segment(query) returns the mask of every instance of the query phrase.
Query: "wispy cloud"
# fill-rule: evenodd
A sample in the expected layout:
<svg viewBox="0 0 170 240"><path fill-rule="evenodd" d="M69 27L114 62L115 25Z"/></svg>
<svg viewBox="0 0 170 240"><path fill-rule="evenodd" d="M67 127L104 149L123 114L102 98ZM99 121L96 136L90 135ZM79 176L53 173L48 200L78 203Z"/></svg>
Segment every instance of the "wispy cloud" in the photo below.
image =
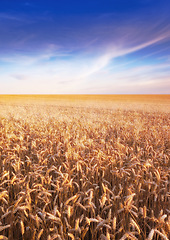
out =
<svg viewBox="0 0 170 240"><path fill-rule="evenodd" d="M13 14L5 13L0 12L0 19L2 20L6 20L19 21L23 21L23 19Z"/></svg>
<svg viewBox="0 0 170 240"><path fill-rule="evenodd" d="M28 75L20 74L12 74L11 77L13 78L21 81L28 80Z"/></svg>
<svg viewBox="0 0 170 240"><path fill-rule="evenodd" d="M47 25L42 27L37 20L37 27L31 24L26 26L27 30L25 32L23 27L19 28L18 22L13 32L13 39L10 34L5 35L7 40L6 48L11 46L12 50L0 54L0 60L3 65L0 75L1 93L76 93L90 91L93 93L123 93L126 91L132 92L141 91L145 92L145 88L151 89L155 92L161 89L162 93L167 91L168 83L168 74L170 74L170 64L167 57L156 63L153 60L151 63L137 64L137 58L128 59L128 61L122 61L120 67L116 62L119 57L123 58L141 51L143 54L140 58L146 59L166 48L164 44L170 43L170 25L167 21L162 27L162 23L158 20L152 24L145 21L139 22L136 17L126 23L123 21L117 26L114 21L101 23L97 18L90 26L89 22L84 24L84 28L80 27L77 22L71 26L67 23L63 23L64 26L56 25L52 21L52 26ZM18 19L13 16L0 13L0 19L20 21L25 18ZM0 43L5 44L5 37L0 37ZM107 21L112 17L112 14L107 17ZM143 51L147 49L147 54ZM127 66L130 62L132 66ZM10 28L12 26L5 25ZM160 87L162 81L163 86Z"/></svg>

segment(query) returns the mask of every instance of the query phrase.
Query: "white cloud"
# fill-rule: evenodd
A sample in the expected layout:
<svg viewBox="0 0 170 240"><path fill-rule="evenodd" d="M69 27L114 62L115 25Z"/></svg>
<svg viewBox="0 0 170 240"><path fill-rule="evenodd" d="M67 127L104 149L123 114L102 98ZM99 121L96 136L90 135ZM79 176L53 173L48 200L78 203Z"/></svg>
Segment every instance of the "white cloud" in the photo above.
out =
<svg viewBox="0 0 170 240"><path fill-rule="evenodd" d="M145 40L136 37L136 43L131 48L129 43L126 43L126 38L118 45L115 43L105 45L100 53L96 53L96 50L84 51L74 54L71 50L67 51L63 51L61 46L53 44L48 44L45 50L32 54L14 54L10 56L1 56L0 61L4 62L4 68L0 75L1 79L0 81L1 85L0 93L78 93L84 89L88 89L89 83L92 91L103 91L107 92L112 91L114 92L116 87L120 92L123 85L128 87L124 88L128 90L130 85L132 90L133 88L132 83L137 89L141 86L154 86L154 80L158 75L160 80L161 76L166 77L162 75L162 69L169 69L170 66L169 61L163 64L147 65L129 69L130 70L124 69L124 72L116 70L113 72L106 68L113 59L138 51L147 47L155 45L170 38L170 34L166 31L161 33L161 35ZM104 75L102 72L104 69Z"/></svg>

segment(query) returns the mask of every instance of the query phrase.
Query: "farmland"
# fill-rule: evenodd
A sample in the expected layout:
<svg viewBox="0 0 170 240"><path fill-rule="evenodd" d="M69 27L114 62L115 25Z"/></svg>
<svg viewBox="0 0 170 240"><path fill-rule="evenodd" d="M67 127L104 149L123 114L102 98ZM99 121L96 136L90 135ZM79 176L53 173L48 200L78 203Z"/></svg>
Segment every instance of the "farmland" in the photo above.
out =
<svg viewBox="0 0 170 240"><path fill-rule="evenodd" d="M132 96L108 95L95 95L25 96L10 96L0 95L0 239L46 240L59 239L65 240L78 239L86 240L133 239L169 239L170 225L170 214L169 205L170 201L169 170L170 145L169 140L170 95L136 95Z"/></svg>

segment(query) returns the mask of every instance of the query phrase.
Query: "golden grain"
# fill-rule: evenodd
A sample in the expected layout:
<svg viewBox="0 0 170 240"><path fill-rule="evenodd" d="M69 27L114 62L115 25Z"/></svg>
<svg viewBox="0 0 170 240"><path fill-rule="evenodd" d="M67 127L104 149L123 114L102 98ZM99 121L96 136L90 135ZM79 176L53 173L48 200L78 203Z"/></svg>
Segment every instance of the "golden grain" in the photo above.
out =
<svg viewBox="0 0 170 240"><path fill-rule="evenodd" d="M116 239L137 239L141 240L168 239L170 227L169 194L169 112L165 107L164 100L168 104L169 98L161 100L161 109L151 103L147 107L140 102L140 108L133 102L131 106L127 103L122 106L118 101L114 102L111 96L106 97L107 101L102 97L97 96L99 102L85 100L80 103L65 101L50 101L42 102L38 100L28 102L13 102L5 100L1 97L0 114L0 239L19 240L49 240L54 239L67 240L74 239L91 240L105 239L109 240Z"/></svg>

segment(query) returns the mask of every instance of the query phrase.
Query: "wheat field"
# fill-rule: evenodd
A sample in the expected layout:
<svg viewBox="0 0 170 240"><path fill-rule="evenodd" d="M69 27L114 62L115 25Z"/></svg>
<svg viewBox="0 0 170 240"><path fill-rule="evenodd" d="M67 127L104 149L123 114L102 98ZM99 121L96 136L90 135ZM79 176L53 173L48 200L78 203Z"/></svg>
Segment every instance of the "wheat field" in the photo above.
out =
<svg viewBox="0 0 170 240"><path fill-rule="evenodd" d="M80 239L84 240L145 239L150 240L169 239L170 225L170 144L169 140L170 100L170 95L156 96L60 96L5 96L0 96L0 239L19 240L67 240Z"/></svg>

